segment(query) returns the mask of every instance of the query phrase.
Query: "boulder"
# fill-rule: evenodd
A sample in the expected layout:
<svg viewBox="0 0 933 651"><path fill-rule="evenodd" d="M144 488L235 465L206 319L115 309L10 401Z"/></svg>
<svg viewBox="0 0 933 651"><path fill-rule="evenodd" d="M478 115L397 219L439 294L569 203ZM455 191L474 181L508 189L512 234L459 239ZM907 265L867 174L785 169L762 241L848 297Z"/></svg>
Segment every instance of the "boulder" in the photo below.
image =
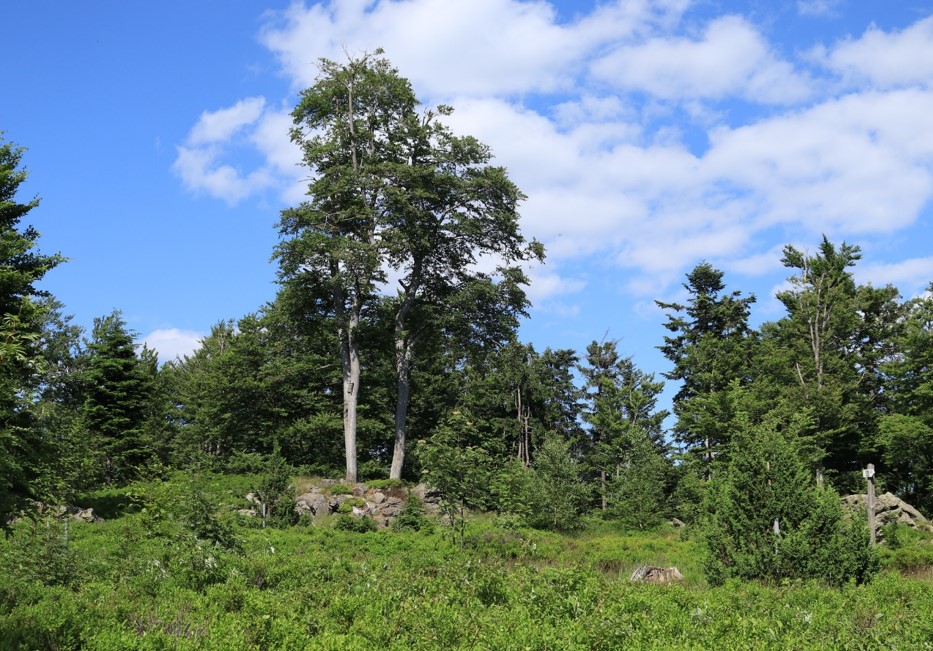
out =
<svg viewBox="0 0 933 651"><path fill-rule="evenodd" d="M317 518L330 514L336 507L336 503L332 504L332 499L315 489L314 491L300 495L296 499L295 509L299 514Z"/></svg>
<svg viewBox="0 0 933 651"><path fill-rule="evenodd" d="M904 524L913 528L933 533L933 524L922 515L919 511L890 492L886 492L876 498L876 518L879 525L890 523ZM867 506L867 494L854 494L841 497L843 504L854 510L865 510Z"/></svg>
<svg viewBox="0 0 933 651"><path fill-rule="evenodd" d="M104 519L94 513L93 508L82 509L78 508L70 517L71 521L93 523L99 523L104 521Z"/></svg>
<svg viewBox="0 0 933 651"><path fill-rule="evenodd" d="M645 565L641 565L634 570L629 581L660 584L680 583L685 579L676 567L663 568Z"/></svg>

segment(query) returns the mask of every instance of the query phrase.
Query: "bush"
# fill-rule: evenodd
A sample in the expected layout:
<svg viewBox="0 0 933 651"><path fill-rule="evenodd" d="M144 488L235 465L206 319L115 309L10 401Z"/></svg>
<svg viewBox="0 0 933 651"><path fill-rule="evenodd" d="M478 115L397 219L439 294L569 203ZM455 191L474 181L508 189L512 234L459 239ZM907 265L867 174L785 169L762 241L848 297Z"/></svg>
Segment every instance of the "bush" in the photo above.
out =
<svg viewBox="0 0 933 651"><path fill-rule="evenodd" d="M404 480L398 479L378 479L366 482L369 488L384 490L398 488L403 488L408 484Z"/></svg>
<svg viewBox="0 0 933 651"><path fill-rule="evenodd" d="M529 472L527 481L524 485L525 495L523 501L527 506L526 520L533 527L543 529L561 531L571 531L580 529L584 525L581 518L589 493L588 487L581 482L579 464L570 452L570 445L555 435L548 435L536 454L534 468Z"/></svg>
<svg viewBox="0 0 933 651"><path fill-rule="evenodd" d="M346 531L360 533L372 532L377 530L377 524L373 518L368 516L358 517L345 514L339 514L334 522L334 528L341 531Z"/></svg>
<svg viewBox="0 0 933 651"><path fill-rule="evenodd" d="M35 581L47 586L73 586L80 582L82 575L81 566L75 553L70 550L66 537L66 523L47 517L23 521L14 527L0 556L0 573L10 577L14 577L19 581Z"/></svg>
<svg viewBox="0 0 933 651"><path fill-rule="evenodd" d="M644 432L635 431L631 437L630 448L624 455L624 462L609 481L607 498L609 515L615 518L627 529L644 531L658 526L665 520L665 477L668 465L661 453Z"/></svg>
<svg viewBox="0 0 933 651"><path fill-rule="evenodd" d="M708 581L716 586L730 578L782 580L812 578L839 585L853 579L860 582L867 580L877 569L877 558L868 544L868 529L858 520L844 517L838 495L829 488L818 488L800 460L792 428L789 434L778 431L776 422L768 422L744 429L730 445L730 463L724 471L714 476L709 485L706 502L708 514L703 535L707 550L705 568Z"/></svg>
<svg viewBox="0 0 933 651"><path fill-rule="evenodd" d="M400 513L393 521L391 526L392 530L397 532L406 531L429 531L433 528L433 524L427 517L422 499L418 495L410 494L407 499Z"/></svg>
<svg viewBox="0 0 933 651"><path fill-rule="evenodd" d="M287 464L284 458L276 451L269 459L266 465L264 473L261 477L259 487L256 492L256 496L261 505L263 522L274 527L286 527L297 523L299 517L295 509L295 492L291 477L291 469Z"/></svg>
<svg viewBox="0 0 933 651"><path fill-rule="evenodd" d="M327 492L331 495L335 496L338 495L353 495L353 488L344 484L339 483L329 487Z"/></svg>

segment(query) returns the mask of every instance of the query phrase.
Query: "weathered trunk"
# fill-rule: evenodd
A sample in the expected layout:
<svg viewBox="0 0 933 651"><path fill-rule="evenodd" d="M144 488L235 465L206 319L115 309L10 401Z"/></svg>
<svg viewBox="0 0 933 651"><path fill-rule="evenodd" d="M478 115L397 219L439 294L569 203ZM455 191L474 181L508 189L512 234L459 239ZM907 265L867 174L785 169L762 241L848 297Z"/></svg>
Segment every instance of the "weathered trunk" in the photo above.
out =
<svg viewBox="0 0 933 651"><path fill-rule="evenodd" d="M357 423L357 412L360 378L360 361L357 334L360 318L360 308L358 299L347 310L343 292L339 290L334 292L334 303L339 323L338 334L340 342L343 386L343 421L345 445L346 473L346 481L357 482L357 449L356 445Z"/></svg>
<svg viewBox="0 0 933 651"><path fill-rule="evenodd" d="M406 450L407 413L410 397L410 368L412 356L412 349L409 343L402 339L396 339L396 347L397 397L395 419L395 438L392 462L390 470L390 479L401 479Z"/></svg>
<svg viewBox="0 0 933 651"><path fill-rule="evenodd" d="M390 469L390 479L401 479L406 450L407 413L410 399L410 373L416 337L407 330L407 319L415 303L417 293L420 287L421 266L420 261L415 261L408 285L402 284L403 298L395 317L394 326L396 365L397 394L395 420L395 437L392 462Z"/></svg>

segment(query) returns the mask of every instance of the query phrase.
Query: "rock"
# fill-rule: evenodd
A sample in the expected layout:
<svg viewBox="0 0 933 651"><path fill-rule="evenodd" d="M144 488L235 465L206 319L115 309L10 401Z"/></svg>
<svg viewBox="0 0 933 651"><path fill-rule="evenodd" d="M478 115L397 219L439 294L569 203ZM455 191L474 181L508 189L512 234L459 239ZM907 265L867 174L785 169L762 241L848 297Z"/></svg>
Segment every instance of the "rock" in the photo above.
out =
<svg viewBox="0 0 933 651"><path fill-rule="evenodd" d="M651 566L643 565L635 569L630 578L630 581L661 584L678 583L684 580L683 576L676 567L663 568Z"/></svg>
<svg viewBox="0 0 933 651"><path fill-rule="evenodd" d="M319 491L313 491L301 495L296 498L295 509L299 514L318 518L331 513L336 507L336 501L332 505L332 500Z"/></svg>
<svg viewBox="0 0 933 651"><path fill-rule="evenodd" d="M402 505L398 504L387 504L382 506L378 510L379 513L384 516L391 517L397 516L402 510Z"/></svg>
<svg viewBox="0 0 933 651"><path fill-rule="evenodd" d="M684 522L677 518L673 518L670 520L670 524L676 528L681 528L686 526Z"/></svg>
<svg viewBox="0 0 933 651"><path fill-rule="evenodd" d="M249 517L256 517L259 515L255 509L236 509L236 513L242 516Z"/></svg>
<svg viewBox="0 0 933 651"><path fill-rule="evenodd" d="M922 515L919 511L890 492L886 492L876 498L876 517L879 525L895 522L906 525L912 528L930 532L933 532L933 524ZM846 495L841 498L843 504L853 510L866 510L867 496L863 494Z"/></svg>
<svg viewBox="0 0 933 651"><path fill-rule="evenodd" d="M387 499L385 494L381 492L376 492L371 496L370 501L374 504L378 505L383 503Z"/></svg>
<svg viewBox="0 0 933 651"><path fill-rule="evenodd" d="M441 493L435 489L429 488L426 484L420 483L411 489L411 493L420 497L426 504L438 504L441 500Z"/></svg>
<svg viewBox="0 0 933 651"><path fill-rule="evenodd" d="M96 523L104 522L104 519L94 513L93 508L87 508L85 509L78 509L75 513L70 516L71 520L79 522Z"/></svg>

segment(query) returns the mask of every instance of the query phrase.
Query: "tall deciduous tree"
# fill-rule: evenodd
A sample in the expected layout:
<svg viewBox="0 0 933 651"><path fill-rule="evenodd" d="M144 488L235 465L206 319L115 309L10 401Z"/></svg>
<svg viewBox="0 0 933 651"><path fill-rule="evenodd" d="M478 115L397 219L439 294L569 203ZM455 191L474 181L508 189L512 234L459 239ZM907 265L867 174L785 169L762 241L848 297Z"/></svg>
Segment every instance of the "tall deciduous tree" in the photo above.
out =
<svg viewBox="0 0 933 651"><path fill-rule="evenodd" d="M282 241L275 252L281 263L280 276L284 282L302 281L323 289L329 296L335 318L343 377L343 421L347 480L357 480L357 410L361 378L361 323L385 277L382 243L387 188L403 156L400 127L414 111L417 102L410 86L378 53L365 55L342 64L322 59L317 83L301 93L301 99L293 114L292 140L302 147L304 164L313 172L308 191L309 199L299 207L283 211L280 223Z"/></svg>
<svg viewBox="0 0 933 651"><path fill-rule="evenodd" d="M514 263L533 258L543 258L543 248L535 242L527 245L519 230L517 206L523 196L502 167L490 166L491 150L474 138L454 136L441 120L453 111L450 107L442 106L419 115L413 110L399 127L404 148L386 192L386 221L382 236L388 263L401 274L394 320L394 332L398 391L394 449L390 478L400 478L405 455L406 429L411 364L423 329L439 327L481 344L500 343L512 334L527 303L521 286L528 283L524 273ZM481 255L498 261L497 278L476 269L476 263Z"/></svg>
<svg viewBox="0 0 933 651"><path fill-rule="evenodd" d="M20 166L23 150L4 140L0 131L0 526L5 526L7 515L21 506L26 498L36 497L36 479L44 462L45 446L35 427L34 403L43 361L40 346L43 327L51 308L49 302L41 299L46 294L36 286L46 273L65 260L61 255L43 255L36 249L39 233L31 225L21 229L20 221L40 202L37 197L24 204L15 197L27 174Z"/></svg>
<svg viewBox="0 0 933 651"><path fill-rule="evenodd" d="M442 121L452 110L444 106L421 113L410 85L378 52L338 64L324 59L317 84L306 90L293 114L296 123L291 136L303 147L304 161L315 175L309 186L310 200L297 209L284 211L280 229L287 238L277 249L285 281L307 276L330 293L339 334L344 380L344 432L348 480L356 477L356 435L361 369L361 324L390 268L399 276L393 323L397 391L394 450L390 476L400 478L404 461L411 372L419 340L427 329L440 329L465 339L499 343L511 334L527 303L521 287L528 281L515 263L544 255L538 243L527 244L519 232L517 207L522 195L501 167L492 166L490 150L474 138L454 136ZM495 274L476 270L480 256L488 256L500 264Z"/></svg>

